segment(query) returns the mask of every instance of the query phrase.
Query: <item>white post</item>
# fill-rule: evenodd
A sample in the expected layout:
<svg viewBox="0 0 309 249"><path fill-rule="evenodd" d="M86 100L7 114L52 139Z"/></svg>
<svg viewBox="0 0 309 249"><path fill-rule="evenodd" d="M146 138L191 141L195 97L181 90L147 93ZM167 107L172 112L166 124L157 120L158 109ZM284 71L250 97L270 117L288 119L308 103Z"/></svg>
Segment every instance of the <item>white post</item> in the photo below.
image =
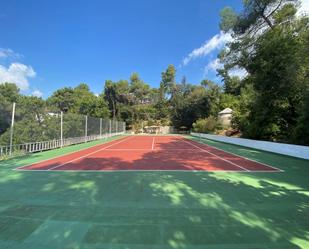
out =
<svg viewBox="0 0 309 249"><path fill-rule="evenodd" d="M85 119L85 142L87 142L87 127L88 123L87 125L88 119L86 114Z"/></svg>
<svg viewBox="0 0 309 249"><path fill-rule="evenodd" d="M112 136L111 133L112 133L111 128L111 120L109 120L109 130L110 138Z"/></svg>
<svg viewBox="0 0 309 249"><path fill-rule="evenodd" d="M102 137L102 118L100 118L100 140Z"/></svg>
<svg viewBox="0 0 309 249"><path fill-rule="evenodd" d="M15 102L13 103L12 112L11 126L10 133L10 155L12 154L13 138L13 129L14 125L15 113L15 108L16 104Z"/></svg>
<svg viewBox="0 0 309 249"><path fill-rule="evenodd" d="M116 121L116 136L118 133L118 121Z"/></svg>
<svg viewBox="0 0 309 249"><path fill-rule="evenodd" d="M60 115L61 119L61 127L60 125L61 130L59 131L61 131L61 135L60 140L61 138L60 142L61 141L60 143L62 144L60 144L62 148L63 146L63 113L61 110L61 117Z"/></svg>
<svg viewBox="0 0 309 249"><path fill-rule="evenodd" d="M123 122L123 132L126 133L126 124L127 123Z"/></svg>

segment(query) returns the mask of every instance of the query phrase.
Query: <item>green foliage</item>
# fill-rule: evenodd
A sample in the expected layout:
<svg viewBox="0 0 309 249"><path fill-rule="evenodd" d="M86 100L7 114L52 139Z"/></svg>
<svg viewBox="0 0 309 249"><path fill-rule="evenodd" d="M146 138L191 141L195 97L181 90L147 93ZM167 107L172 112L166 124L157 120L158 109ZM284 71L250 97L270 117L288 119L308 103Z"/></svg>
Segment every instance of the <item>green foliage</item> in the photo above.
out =
<svg viewBox="0 0 309 249"><path fill-rule="evenodd" d="M298 134L305 129L303 125L306 119L301 111L304 105L304 90L308 84L308 73L309 63L308 56L309 46L308 17L295 17L296 9L296 1L282 0L269 0L265 1L247 0L244 4L244 9L237 17L237 22L227 29L227 23L231 24L234 22L228 22L228 16L233 14L231 10L222 10L221 21L221 27L223 31L232 30L234 39L219 57L225 68L219 70L219 74L223 77L225 94L235 95L236 100L229 96L221 96L221 107L229 106L234 110L233 119L233 125L241 130L244 136L257 139L288 142L305 143ZM248 75L242 80L230 77L227 71L236 66L247 69Z"/></svg>
<svg viewBox="0 0 309 249"><path fill-rule="evenodd" d="M240 130L245 137L276 141L300 143L308 145L309 130L308 117L308 89L309 55L309 18L305 16L299 17L295 16L297 0L246 0L240 13L234 12L231 8L227 7L220 12L221 18L220 27L223 32L229 32L233 38L221 52L218 56L224 67L217 70L223 81L222 87L206 78L199 84L189 84L184 76L180 83L176 82L176 68L171 64L161 73L160 88L152 88L139 77L138 73L132 73L129 80L106 81L103 92L98 96L93 94L87 85L83 83L74 88L68 87L57 90L45 101L39 98L22 96L16 86L8 83L0 85L0 141L7 143L9 136L10 117L12 102L16 102L20 108L16 111L16 130L21 136L20 142L33 139L46 139L57 136L57 116L45 115L49 111L54 113L65 112L72 122L68 120L64 127L66 136L80 136L83 131L84 119L73 115L80 114L103 118L110 116L114 119L123 119L129 128L138 129L145 125L172 125L177 129L192 128L199 132L212 132L219 127L216 119L218 112L228 107L233 110L232 126ZM230 69L244 68L248 73L244 79L230 75Z"/></svg>
<svg viewBox="0 0 309 249"><path fill-rule="evenodd" d="M63 120L63 137L65 138L76 137L80 137L85 135L85 116L71 113L68 113L64 115Z"/></svg>
<svg viewBox="0 0 309 249"><path fill-rule="evenodd" d="M0 100L2 101L6 100L5 101L12 103L13 102L17 102L20 96L18 87L14 84L13 83L9 83L5 82L7 83L0 84Z"/></svg>
<svg viewBox="0 0 309 249"><path fill-rule="evenodd" d="M50 108L55 111L62 111L65 113L69 112L72 113L76 113L85 115L89 115L94 117L105 118L109 116L109 112L107 104L105 101L103 96L97 96L92 93L89 88L87 84L81 82L77 87L73 88L67 87L60 89L56 91L47 99L47 103Z"/></svg>
<svg viewBox="0 0 309 249"><path fill-rule="evenodd" d="M208 116L210 117L203 119L199 119L194 123L193 124L193 130L194 132L203 133L213 133L219 126L217 119L212 116Z"/></svg>
<svg viewBox="0 0 309 249"><path fill-rule="evenodd" d="M206 116L210 115L217 116L218 112L220 111L219 107L220 101L221 88L215 83L209 80L203 80L201 83L201 85L205 87L206 91L206 100L208 103L209 108L208 112Z"/></svg>
<svg viewBox="0 0 309 249"><path fill-rule="evenodd" d="M1 134L7 130L10 126L11 119L12 103L14 102L18 102L20 98L19 90L15 84L9 83L3 83L5 84L0 84L0 134Z"/></svg>
<svg viewBox="0 0 309 249"><path fill-rule="evenodd" d="M231 104L233 110L232 125L235 128L237 128L241 130L244 134L244 136L250 136L247 134L249 123L248 118L251 112L252 108L253 104L254 106L256 96L256 92L255 92L252 84L247 83L241 90L241 94L238 96L233 96L233 98L229 104Z"/></svg>
<svg viewBox="0 0 309 249"><path fill-rule="evenodd" d="M15 120L13 142L15 144L19 144L29 142L40 141L44 141L54 139L60 137L60 133L59 128L60 120L58 117L58 122L56 122L57 116L50 116L46 110L46 103L43 99L31 96L23 96L19 95L18 101L16 105ZM0 137L0 144L5 145L9 143L10 130L11 129L7 128Z"/></svg>
<svg viewBox="0 0 309 249"><path fill-rule="evenodd" d="M126 105L128 104L130 99L129 96L129 85L128 81L125 80L121 80L117 82L114 82L108 79L105 83L104 92L104 97L108 104L110 110L112 114L112 118L116 120L116 117L120 115L121 111L120 110L121 105L125 104Z"/></svg>
<svg viewBox="0 0 309 249"><path fill-rule="evenodd" d="M220 25L220 29L226 32L227 32L233 28L237 21L237 15L233 10L233 9L229 7L224 7L220 12L221 21L219 27Z"/></svg>
<svg viewBox="0 0 309 249"><path fill-rule="evenodd" d="M240 95L241 87L242 87L242 83L239 77L237 76L232 76L234 77L227 76L224 81L224 92L229 94L236 95L234 96Z"/></svg>
<svg viewBox="0 0 309 249"><path fill-rule="evenodd" d="M240 104L240 98L241 97L237 96L227 93L222 93L220 96L220 106L219 104L220 110L222 110L226 108L232 108L230 109L235 110L239 108Z"/></svg>
<svg viewBox="0 0 309 249"><path fill-rule="evenodd" d="M173 93L175 89L175 77L176 71L174 66L173 65L169 65L165 72L162 72L162 79L160 83L160 89L161 97L164 98L165 98L165 94L173 94Z"/></svg>
<svg viewBox="0 0 309 249"><path fill-rule="evenodd" d="M150 86L142 81L139 77L137 73L133 73L130 78L130 89L129 91L131 95L131 102L135 104L140 104L147 103L149 100Z"/></svg>
<svg viewBox="0 0 309 249"><path fill-rule="evenodd" d="M292 141L303 145L309 145L309 97L309 85L308 88L305 92L304 95L303 103L299 110L300 114L297 121L297 124L294 130L292 137Z"/></svg>
<svg viewBox="0 0 309 249"><path fill-rule="evenodd" d="M175 110L173 117L174 123L176 124L176 128L180 128L181 126L185 126L189 128L191 128L194 121L200 118L208 117L210 108L210 102L208 98L207 97L207 91L204 87L200 86L195 86L192 90L190 94L189 93L185 99L186 100L180 100L179 103L180 103ZM176 123L176 120L177 116L175 116L178 115L178 119Z"/></svg>
<svg viewBox="0 0 309 249"><path fill-rule="evenodd" d="M304 72L300 71L304 63L303 59L304 45L300 39L296 36L294 27L276 27L270 32L261 37L256 46L256 55L252 58L252 62L248 68L251 74L254 79L253 84L257 94L256 102L253 107L252 112L249 116L249 133L251 137L262 139L267 139L285 141L290 140L293 129L296 125L298 116L297 109L303 94L304 81L298 81L297 77Z"/></svg>
<svg viewBox="0 0 309 249"><path fill-rule="evenodd" d="M75 98L74 94L74 90L70 87L66 87L55 91L48 99L47 101L49 105L54 107L56 109L64 112L68 112L74 105Z"/></svg>
<svg viewBox="0 0 309 249"><path fill-rule="evenodd" d="M297 11L294 4L285 4L280 10L274 14L275 24L279 24L284 22L290 19L293 19Z"/></svg>

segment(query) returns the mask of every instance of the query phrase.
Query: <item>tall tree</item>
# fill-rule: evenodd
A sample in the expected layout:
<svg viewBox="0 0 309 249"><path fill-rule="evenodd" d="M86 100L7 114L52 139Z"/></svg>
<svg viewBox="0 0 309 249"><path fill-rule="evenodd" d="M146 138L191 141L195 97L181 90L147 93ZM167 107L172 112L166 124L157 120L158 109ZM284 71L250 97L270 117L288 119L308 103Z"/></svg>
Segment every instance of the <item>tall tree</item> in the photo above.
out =
<svg viewBox="0 0 309 249"><path fill-rule="evenodd" d="M137 73L133 73L130 78L130 89L129 91L133 98L133 100L134 104L143 103L148 101L149 99L150 86L142 81Z"/></svg>
<svg viewBox="0 0 309 249"><path fill-rule="evenodd" d="M49 105L52 106L53 106L58 110L65 112L68 112L74 105L75 100L74 96L74 92L73 88L69 87L66 87L55 91L47 100Z"/></svg>
<svg viewBox="0 0 309 249"><path fill-rule="evenodd" d="M108 81L105 81L104 92L104 96L107 102L108 102L109 108L111 111L113 119L114 118L116 117L117 105L116 88L116 87L115 83L110 80L106 80Z"/></svg>
<svg viewBox="0 0 309 249"><path fill-rule="evenodd" d="M255 98L249 109L249 114L243 119L239 120L245 123L242 125L244 134L254 138L286 141L290 141L293 130L297 124L299 107L301 103L303 94L306 84L306 75L308 75L308 60L303 57L308 51L308 17L295 18L297 1L289 0L248 0L244 2L244 10L239 14L235 14L230 9L226 9L220 13L222 17L220 27L225 31L231 33L234 39L228 44L228 48L219 55L226 71L236 66L245 68L248 73L247 80L240 83L240 88L237 82L225 81L225 90L230 93L238 94L240 89L245 86L245 82L252 84Z"/></svg>
<svg viewBox="0 0 309 249"><path fill-rule="evenodd" d="M112 119L116 119L117 115L120 115L120 110L121 106L126 105L129 103L129 85L128 81L124 80L119 80L118 82L114 82L108 79L105 83L104 91L104 95L112 114Z"/></svg>
<svg viewBox="0 0 309 249"><path fill-rule="evenodd" d="M176 85L175 78L176 71L174 66L173 65L169 65L167 69L161 74L162 78L160 84L160 92L162 96L161 97L162 99L165 98L165 94L170 94L172 95Z"/></svg>

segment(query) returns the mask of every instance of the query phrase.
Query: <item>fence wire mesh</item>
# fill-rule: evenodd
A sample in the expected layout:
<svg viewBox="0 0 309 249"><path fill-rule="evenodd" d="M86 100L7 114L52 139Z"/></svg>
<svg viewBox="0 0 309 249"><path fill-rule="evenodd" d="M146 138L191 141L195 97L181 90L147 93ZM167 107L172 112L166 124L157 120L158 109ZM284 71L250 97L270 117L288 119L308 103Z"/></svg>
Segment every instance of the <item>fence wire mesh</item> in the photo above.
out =
<svg viewBox="0 0 309 249"><path fill-rule="evenodd" d="M13 105L10 103L0 106L0 160L8 156L47 150L61 147L108 137L121 134L125 132L125 123L121 121L90 117L88 116L70 113L52 112L47 111L43 108L32 109L31 106L23 107L16 105L15 114L12 121Z"/></svg>
<svg viewBox="0 0 309 249"><path fill-rule="evenodd" d="M63 114L63 138L69 138L82 137L86 135L85 128L85 123L86 123L85 119L86 116L75 114L67 113L69 114Z"/></svg>
<svg viewBox="0 0 309 249"><path fill-rule="evenodd" d="M9 144L10 138L9 132L8 129L10 128L12 112L12 107L13 107L12 103L3 103L0 107L0 134L5 134L4 136L0 136L0 146Z"/></svg>

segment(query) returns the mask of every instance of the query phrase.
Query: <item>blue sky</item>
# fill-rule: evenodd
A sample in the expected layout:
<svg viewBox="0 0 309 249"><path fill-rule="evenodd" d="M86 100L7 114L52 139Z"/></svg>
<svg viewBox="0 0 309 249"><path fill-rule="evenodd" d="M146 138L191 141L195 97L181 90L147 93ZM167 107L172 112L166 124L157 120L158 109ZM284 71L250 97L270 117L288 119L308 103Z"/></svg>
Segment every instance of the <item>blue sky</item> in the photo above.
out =
<svg viewBox="0 0 309 249"><path fill-rule="evenodd" d="M177 69L177 79L180 80L185 75L189 83L198 83L204 78L215 79L216 56L219 50L229 38L219 32L219 11L226 6L232 6L238 11L241 7L241 0L186 0L108 1L32 1L2 0L0 11L0 81L9 80L18 84L25 94L43 95L45 99L56 89L67 86L75 86L81 82L86 82L94 93L102 92L104 81L108 79L115 80L128 79L132 72L138 72L143 80L153 86L159 86L161 74L169 64L174 64Z"/></svg>

